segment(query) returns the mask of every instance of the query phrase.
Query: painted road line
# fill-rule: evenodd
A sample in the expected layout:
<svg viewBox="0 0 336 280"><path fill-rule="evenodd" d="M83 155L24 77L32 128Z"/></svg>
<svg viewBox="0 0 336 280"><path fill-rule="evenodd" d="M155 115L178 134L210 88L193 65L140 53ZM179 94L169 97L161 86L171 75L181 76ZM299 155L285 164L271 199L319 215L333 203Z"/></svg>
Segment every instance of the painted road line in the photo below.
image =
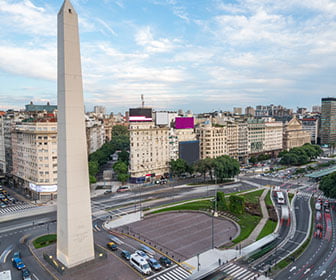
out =
<svg viewBox="0 0 336 280"><path fill-rule="evenodd" d="M5 263L8 256L11 252L12 251L13 245L11 245L7 247L3 252L0 257L0 263Z"/></svg>

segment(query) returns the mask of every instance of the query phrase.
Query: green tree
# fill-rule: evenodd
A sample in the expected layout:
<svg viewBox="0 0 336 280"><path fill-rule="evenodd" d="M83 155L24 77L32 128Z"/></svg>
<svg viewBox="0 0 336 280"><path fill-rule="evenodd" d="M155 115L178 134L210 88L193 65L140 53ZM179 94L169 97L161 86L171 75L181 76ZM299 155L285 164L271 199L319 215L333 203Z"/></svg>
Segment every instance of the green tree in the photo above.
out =
<svg viewBox="0 0 336 280"><path fill-rule="evenodd" d="M129 137L129 132L128 127L121 125L116 125L112 127L112 140L115 137L121 136L125 136Z"/></svg>
<svg viewBox="0 0 336 280"><path fill-rule="evenodd" d="M186 161L182 159L179 159L175 160L171 160L170 163L170 169L173 176L180 176L188 170L188 165Z"/></svg>
<svg viewBox="0 0 336 280"><path fill-rule="evenodd" d="M121 184L125 184L125 181L126 183L129 177L129 174L125 173L121 173L117 175L118 182L119 181L123 183Z"/></svg>
<svg viewBox="0 0 336 280"><path fill-rule="evenodd" d="M249 159L249 163L253 164L257 163L257 158L255 156L251 156Z"/></svg>
<svg viewBox="0 0 336 280"><path fill-rule="evenodd" d="M118 174L124 174L122 173L127 174L128 172L128 167L126 163L121 161L116 162L113 166L113 170Z"/></svg>
<svg viewBox="0 0 336 280"><path fill-rule="evenodd" d="M121 161L125 162L127 165L129 161L129 152L128 152L124 150L118 153L118 160Z"/></svg>
<svg viewBox="0 0 336 280"><path fill-rule="evenodd" d="M244 197L239 196L235 195L231 195L229 199L230 203L229 210L230 208L230 212L237 214L243 214L244 212Z"/></svg>
<svg viewBox="0 0 336 280"><path fill-rule="evenodd" d="M335 172L323 177L320 182L319 189L323 191L326 196L332 198L336 198L336 172Z"/></svg>
<svg viewBox="0 0 336 280"><path fill-rule="evenodd" d="M217 192L216 201L217 199L217 209L220 211L226 211L228 210L228 206L227 203L225 196L223 192Z"/></svg>
<svg viewBox="0 0 336 280"><path fill-rule="evenodd" d="M209 173L211 181L213 176L212 172L214 165L214 159L209 158L205 158L205 159L200 160L195 163L194 166L194 170L202 174L204 178L204 182L206 178L206 174Z"/></svg>
<svg viewBox="0 0 336 280"><path fill-rule="evenodd" d="M89 172L90 176L94 176L93 177L97 174L99 170L99 166L98 161L89 161Z"/></svg>
<svg viewBox="0 0 336 280"><path fill-rule="evenodd" d="M220 156L214 159L214 172L217 179L221 182L228 178L232 178L239 174L240 169L240 165L238 161L226 155L222 156Z"/></svg>
<svg viewBox="0 0 336 280"><path fill-rule="evenodd" d="M89 175L89 180L90 184L96 183L97 181L95 176L91 175Z"/></svg>

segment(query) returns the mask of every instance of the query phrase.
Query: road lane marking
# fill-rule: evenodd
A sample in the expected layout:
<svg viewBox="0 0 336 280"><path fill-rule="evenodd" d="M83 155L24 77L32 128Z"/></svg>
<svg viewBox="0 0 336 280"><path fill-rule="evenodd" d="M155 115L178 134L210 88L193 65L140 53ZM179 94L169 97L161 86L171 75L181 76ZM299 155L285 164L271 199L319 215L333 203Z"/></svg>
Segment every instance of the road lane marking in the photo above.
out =
<svg viewBox="0 0 336 280"><path fill-rule="evenodd" d="M11 245L7 247L3 252L0 257L0 263L5 263L8 256L11 252L13 248L13 245Z"/></svg>
<svg viewBox="0 0 336 280"><path fill-rule="evenodd" d="M291 268L290 271L291 272L296 269L296 266L295 266Z"/></svg>
<svg viewBox="0 0 336 280"><path fill-rule="evenodd" d="M308 273L311 269L309 267L304 273L304 275Z"/></svg>

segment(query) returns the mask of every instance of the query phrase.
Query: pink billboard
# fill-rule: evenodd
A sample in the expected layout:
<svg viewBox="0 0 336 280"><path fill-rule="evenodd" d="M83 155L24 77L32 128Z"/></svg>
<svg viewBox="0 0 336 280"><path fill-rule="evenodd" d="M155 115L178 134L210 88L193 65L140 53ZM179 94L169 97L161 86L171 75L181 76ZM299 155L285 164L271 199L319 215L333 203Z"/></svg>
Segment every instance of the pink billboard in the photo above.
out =
<svg viewBox="0 0 336 280"><path fill-rule="evenodd" d="M194 118L192 117L176 117L175 120L175 128L177 129L181 129L194 128Z"/></svg>

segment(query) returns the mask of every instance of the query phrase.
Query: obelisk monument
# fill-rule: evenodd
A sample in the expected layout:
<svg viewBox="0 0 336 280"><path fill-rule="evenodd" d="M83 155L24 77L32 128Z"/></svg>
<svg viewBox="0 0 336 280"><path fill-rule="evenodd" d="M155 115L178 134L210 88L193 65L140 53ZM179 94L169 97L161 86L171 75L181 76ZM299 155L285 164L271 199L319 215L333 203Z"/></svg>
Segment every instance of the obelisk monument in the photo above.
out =
<svg viewBox="0 0 336 280"><path fill-rule="evenodd" d="M82 82L81 63L77 14L69 0L65 0L58 14L58 79L57 77L58 97L58 186L57 209L57 259L69 268L94 259L94 247L91 212L89 182L87 148L84 114L84 108Z"/></svg>

